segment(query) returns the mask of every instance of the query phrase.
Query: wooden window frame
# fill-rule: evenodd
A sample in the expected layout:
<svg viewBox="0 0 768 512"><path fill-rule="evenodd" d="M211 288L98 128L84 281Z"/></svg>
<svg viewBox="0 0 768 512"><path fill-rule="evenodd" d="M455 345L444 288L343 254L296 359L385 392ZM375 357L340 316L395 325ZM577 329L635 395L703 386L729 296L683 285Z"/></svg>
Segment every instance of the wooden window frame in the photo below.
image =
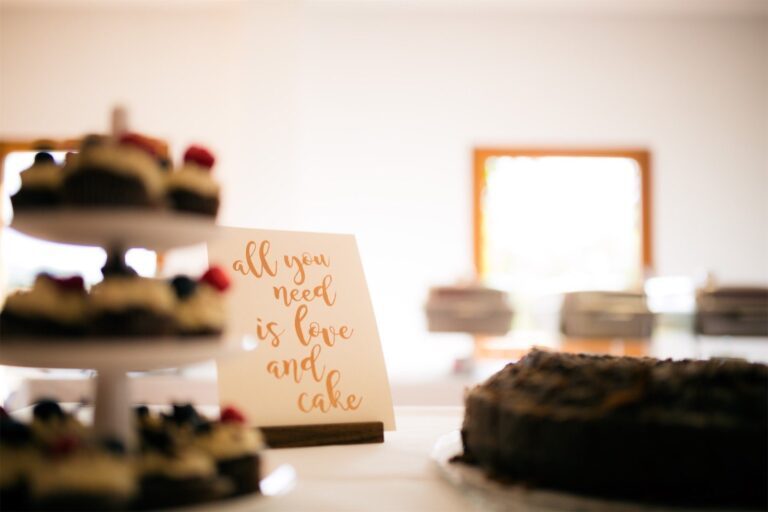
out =
<svg viewBox="0 0 768 512"><path fill-rule="evenodd" d="M480 147L473 150L473 237L476 278L481 278L486 274L483 265L483 214L482 203L485 186L485 163L488 158L505 156L518 157L610 157L630 158L636 162L640 171L641 183L641 258L644 272L653 269L652 223L651 158L649 150L638 148L617 148L613 149L577 148L533 148L511 147Z"/></svg>

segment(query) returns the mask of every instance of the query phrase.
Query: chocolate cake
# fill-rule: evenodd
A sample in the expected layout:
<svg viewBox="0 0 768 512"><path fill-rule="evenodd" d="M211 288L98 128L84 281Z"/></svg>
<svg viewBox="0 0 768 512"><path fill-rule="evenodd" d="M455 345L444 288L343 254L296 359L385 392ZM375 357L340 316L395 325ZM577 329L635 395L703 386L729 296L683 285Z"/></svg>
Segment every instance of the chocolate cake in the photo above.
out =
<svg viewBox="0 0 768 512"><path fill-rule="evenodd" d="M621 499L691 505L720 505L764 508L768 503L768 366L736 360L680 361L563 354L534 350L518 362L511 364L468 393L462 435L464 453L460 460L481 466L490 475L511 482Z"/></svg>

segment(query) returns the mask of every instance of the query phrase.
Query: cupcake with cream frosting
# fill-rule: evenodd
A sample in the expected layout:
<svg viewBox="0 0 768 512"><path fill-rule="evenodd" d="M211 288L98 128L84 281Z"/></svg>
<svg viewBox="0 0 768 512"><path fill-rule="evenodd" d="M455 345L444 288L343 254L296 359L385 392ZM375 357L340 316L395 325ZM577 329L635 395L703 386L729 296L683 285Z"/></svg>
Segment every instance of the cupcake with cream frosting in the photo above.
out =
<svg viewBox="0 0 768 512"><path fill-rule="evenodd" d="M230 280L224 271L219 267L211 267L197 282L186 276L177 276L170 282L176 293L178 301L175 311L175 319L177 328L182 335L193 336L220 335L226 323L226 308L224 294L230 285Z"/></svg>
<svg viewBox="0 0 768 512"><path fill-rule="evenodd" d="M50 207L59 205L61 201L62 168L56 164L51 154L47 152L40 152L35 155L34 164L20 174L21 188L11 199L12 207L17 211Z"/></svg>
<svg viewBox="0 0 768 512"><path fill-rule="evenodd" d="M175 328L173 315L176 304L176 298L173 290L166 281L138 276L135 271L125 264L122 255L111 254L102 270L105 279L91 289L89 304L93 332L98 335L115 336L159 336L172 334Z"/></svg>
<svg viewBox="0 0 768 512"><path fill-rule="evenodd" d="M80 153L71 158L65 168L65 175L63 181L63 197L65 202L81 206L157 207L163 205L165 192L165 179L156 145L149 138L136 134L126 134L115 143L106 139L86 138Z"/></svg>
<svg viewBox="0 0 768 512"><path fill-rule="evenodd" d="M205 147L193 145L186 150L181 168L167 176L167 196L171 207L179 211L201 214L216 217L220 203L220 186L212 177L211 170L215 162L215 157Z"/></svg>
<svg viewBox="0 0 768 512"><path fill-rule="evenodd" d="M260 471L260 453L264 446L263 439L259 430L248 426L243 415L233 407L227 407L222 410L219 421L207 423L198 427L195 439L195 445L214 459L220 474L230 479L234 485L234 494L245 494L259 491Z"/></svg>
<svg viewBox="0 0 768 512"><path fill-rule="evenodd" d="M87 296L82 278L78 276L59 278L46 274L40 274L36 278L32 288L11 294L7 299L0 317L0 333L4 336L12 337L21 336L79 336L85 332L88 319Z"/></svg>
<svg viewBox="0 0 768 512"><path fill-rule="evenodd" d="M31 500L35 509L46 510L117 510L127 508L136 496L137 486L133 468L121 444L115 441L104 443L86 444L79 440L71 437L61 437L51 446L39 470L31 472L29 476Z"/></svg>
<svg viewBox="0 0 768 512"><path fill-rule="evenodd" d="M178 506L204 502L221 497L231 490L218 478L213 460L203 452L193 447L181 445L166 429L145 428L140 430L141 450L134 465L141 490L139 508L151 509Z"/></svg>
<svg viewBox="0 0 768 512"><path fill-rule="evenodd" d="M26 510L29 506L29 474L37 469L39 465L39 453L34 444L31 429L27 426L15 420L2 411L0 419L0 503L5 510Z"/></svg>
<svg viewBox="0 0 768 512"><path fill-rule="evenodd" d="M33 416L30 427L37 444L41 446L51 446L59 439L63 437L72 438L82 442L87 436L88 432L85 426L71 413L64 410L56 400L46 399L39 399L33 408Z"/></svg>

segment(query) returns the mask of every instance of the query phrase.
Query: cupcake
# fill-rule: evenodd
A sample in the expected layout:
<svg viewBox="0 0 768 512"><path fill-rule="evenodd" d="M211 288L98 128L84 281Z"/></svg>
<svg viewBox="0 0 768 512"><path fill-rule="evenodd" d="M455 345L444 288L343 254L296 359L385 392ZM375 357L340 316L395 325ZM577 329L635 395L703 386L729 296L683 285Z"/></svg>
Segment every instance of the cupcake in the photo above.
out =
<svg viewBox="0 0 768 512"><path fill-rule="evenodd" d="M70 159L64 170L63 189L63 199L67 203L83 206L159 207L164 204L164 175L155 144L149 139L137 134L126 134L116 143L110 142L103 138L86 138L79 154Z"/></svg>
<svg viewBox="0 0 768 512"><path fill-rule="evenodd" d="M128 508L136 496L137 486L132 466L121 443L116 441L94 444L85 444L76 438L64 436L51 445L39 469L30 473L29 478L31 499L34 508L45 510L115 510Z"/></svg>
<svg viewBox="0 0 768 512"><path fill-rule="evenodd" d="M87 321L87 297L83 280L80 276L57 278L47 274L40 274L36 278L32 288L27 291L19 291L9 296L0 317L0 332L4 336L12 337L17 336L78 336L84 334Z"/></svg>
<svg viewBox="0 0 768 512"><path fill-rule="evenodd" d="M57 206L61 200L60 190L62 181L62 169L55 162L51 154L46 152L40 152L35 155L34 164L20 174L21 182L21 188L11 199L12 207L17 211Z"/></svg>
<svg viewBox="0 0 768 512"><path fill-rule="evenodd" d="M232 407L228 407L222 410L219 421L203 424L198 428L194 444L215 460L219 474L230 479L234 486L234 494L240 495L259 491L260 470L260 451L265 447L260 431L247 425L244 417L239 411Z"/></svg>
<svg viewBox="0 0 768 512"><path fill-rule="evenodd" d="M34 448L32 432L29 427L13 419L3 411L0 420L0 505L5 510L26 510L29 506L29 473L34 471L39 463L38 451Z"/></svg>
<svg viewBox="0 0 768 512"><path fill-rule="evenodd" d="M184 155L184 163L180 169L168 175L167 180L167 196L170 204L175 210L200 214L215 217L218 211L220 202L220 185L211 177L211 170L215 162L214 156L205 148L193 145L188 148Z"/></svg>
<svg viewBox="0 0 768 512"><path fill-rule="evenodd" d="M72 414L64 410L56 401L49 399L41 399L33 406L33 416L30 426L37 443L43 446L50 446L63 437L71 438L79 440L84 440L87 432L85 426Z"/></svg>
<svg viewBox="0 0 768 512"><path fill-rule="evenodd" d="M95 334L105 336L159 336L172 334L174 330L173 313L176 301L173 290L166 281L148 278L139 277L134 270L125 264L122 254L112 253L102 269L104 280L92 287L89 303L92 329Z"/></svg>
<svg viewBox="0 0 768 512"><path fill-rule="evenodd" d="M225 272L219 267L211 267L197 282L186 276L177 276L171 282L178 301L175 311L175 322L180 334L188 336L203 336L220 335L223 331L226 321L226 308L224 298L224 292L230 287L230 281Z"/></svg>
<svg viewBox="0 0 768 512"><path fill-rule="evenodd" d="M141 491L138 508L149 509L186 505L208 501L221 497L231 491L217 476L215 465L210 457L198 449L177 443L168 431L150 428L140 430L141 449L137 459L135 467Z"/></svg>

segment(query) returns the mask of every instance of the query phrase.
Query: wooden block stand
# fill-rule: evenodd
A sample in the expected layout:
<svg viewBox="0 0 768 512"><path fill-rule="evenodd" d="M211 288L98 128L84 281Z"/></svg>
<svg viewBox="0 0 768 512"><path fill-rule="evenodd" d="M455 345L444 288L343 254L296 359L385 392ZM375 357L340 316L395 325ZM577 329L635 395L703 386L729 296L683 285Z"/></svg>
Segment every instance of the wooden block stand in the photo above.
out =
<svg viewBox="0 0 768 512"><path fill-rule="evenodd" d="M384 443L384 430L382 422L358 422L354 423L321 424L309 425L281 426L260 427L266 443L271 448L289 448L332 445L342 445L376 443Z"/></svg>

